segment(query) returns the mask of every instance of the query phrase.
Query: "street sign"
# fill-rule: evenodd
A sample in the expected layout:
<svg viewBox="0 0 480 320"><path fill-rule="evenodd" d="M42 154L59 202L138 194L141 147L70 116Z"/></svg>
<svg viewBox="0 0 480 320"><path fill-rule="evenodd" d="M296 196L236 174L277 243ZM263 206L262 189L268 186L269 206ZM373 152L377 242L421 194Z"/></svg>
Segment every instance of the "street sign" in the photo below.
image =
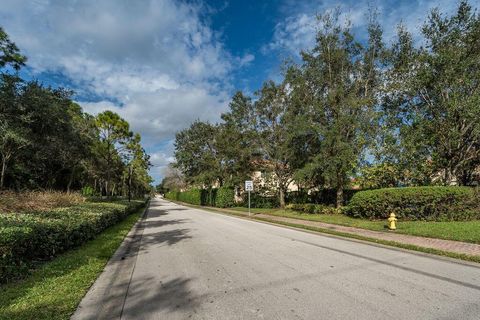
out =
<svg viewBox="0 0 480 320"><path fill-rule="evenodd" d="M245 189L248 193L248 208L249 216L251 215L250 208L251 207L250 202L250 192L253 191L253 181L247 181L249 180L245 181Z"/></svg>

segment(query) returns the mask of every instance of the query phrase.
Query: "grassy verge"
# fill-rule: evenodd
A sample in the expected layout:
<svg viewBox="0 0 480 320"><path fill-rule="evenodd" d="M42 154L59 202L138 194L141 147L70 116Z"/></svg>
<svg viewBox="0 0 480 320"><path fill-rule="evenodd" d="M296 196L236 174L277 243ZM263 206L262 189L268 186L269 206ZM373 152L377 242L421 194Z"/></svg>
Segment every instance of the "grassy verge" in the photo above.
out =
<svg viewBox="0 0 480 320"><path fill-rule="evenodd" d="M473 221L450 221L446 222L422 221L398 221L396 233L451 240L480 244L480 220ZM359 219L339 214L333 215L309 214L301 214L291 210L273 209L260 209L254 208L251 212L304 220L321 222L359 228L377 231L385 231L386 221L374 221L363 219ZM249 210L242 207L237 207L232 210L244 212Z"/></svg>
<svg viewBox="0 0 480 320"><path fill-rule="evenodd" d="M74 250L69 251L53 260L42 265L24 280L6 285L0 286L0 319L68 319L75 310L80 301L101 272L108 261L140 216L143 208L135 213L130 215L124 220L101 233L94 239Z"/></svg>

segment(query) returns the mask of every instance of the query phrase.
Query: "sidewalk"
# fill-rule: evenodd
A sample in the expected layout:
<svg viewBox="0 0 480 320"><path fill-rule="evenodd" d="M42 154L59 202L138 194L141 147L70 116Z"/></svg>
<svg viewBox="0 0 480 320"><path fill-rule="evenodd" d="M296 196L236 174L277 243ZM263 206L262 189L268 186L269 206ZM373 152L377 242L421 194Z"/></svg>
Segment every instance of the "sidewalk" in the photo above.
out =
<svg viewBox="0 0 480 320"><path fill-rule="evenodd" d="M280 222L324 229L328 229L334 231L362 236L375 239L389 241L426 248L428 248L460 254L465 254L471 256L480 256L480 245L471 243L415 236L391 232L382 232L344 226L314 221L310 221L292 218L276 216L264 214L253 214L251 218L255 218L272 222ZM226 209L220 211L248 217L248 213L239 211Z"/></svg>

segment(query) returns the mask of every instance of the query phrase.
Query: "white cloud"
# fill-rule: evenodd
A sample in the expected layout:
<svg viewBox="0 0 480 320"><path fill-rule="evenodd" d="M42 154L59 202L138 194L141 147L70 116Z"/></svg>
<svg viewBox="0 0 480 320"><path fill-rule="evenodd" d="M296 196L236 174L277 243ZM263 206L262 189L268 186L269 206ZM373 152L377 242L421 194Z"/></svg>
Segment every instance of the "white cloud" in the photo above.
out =
<svg viewBox="0 0 480 320"><path fill-rule="evenodd" d="M159 175L163 174L165 169L167 168L168 164L174 162L174 157L172 156L173 152L173 140L170 140L164 147L162 151L158 151L150 154L150 162L151 162L153 166L150 173L154 174Z"/></svg>
<svg viewBox="0 0 480 320"><path fill-rule="evenodd" d="M303 13L300 13L294 16L289 16L283 21L279 23L275 26L273 41L262 48L262 53L269 53L273 50L285 51L289 54L298 55L301 49L309 49L313 47L315 40L315 33L316 19L315 15L311 15Z"/></svg>
<svg viewBox="0 0 480 320"><path fill-rule="evenodd" d="M182 129L187 125L198 119L205 121L219 121L220 111L225 109L227 104L226 99L229 97L225 94L211 95L208 90L200 87L190 87L186 86L175 89L165 89L150 93L146 92L134 93L125 100L122 107L118 106L111 102L106 101L94 102L85 102L81 103L85 110L90 113L95 114L105 110L111 110L118 113L123 117L129 121L133 129L141 132L147 145L151 145L173 137L174 133Z"/></svg>
<svg viewBox="0 0 480 320"><path fill-rule="evenodd" d="M251 62L255 60L255 56L252 54L246 54L242 57L240 58L237 58L238 64L241 66L249 65Z"/></svg>

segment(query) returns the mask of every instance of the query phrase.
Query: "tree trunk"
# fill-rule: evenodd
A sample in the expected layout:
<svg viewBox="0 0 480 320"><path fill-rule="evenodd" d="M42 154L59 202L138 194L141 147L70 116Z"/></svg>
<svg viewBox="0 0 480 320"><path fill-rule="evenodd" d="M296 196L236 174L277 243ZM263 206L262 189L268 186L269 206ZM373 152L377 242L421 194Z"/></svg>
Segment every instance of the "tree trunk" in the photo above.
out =
<svg viewBox="0 0 480 320"><path fill-rule="evenodd" d="M69 180L68 184L67 185L67 193L71 192L70 191L70 189L74 179L75 169L77 167L73 167L72 170Z"/></svg>
<svg viewBox="0 0 480 320"><path fill-rule="evenodd" d="M0 189L3 189L4 187L4 178L6 170L6 165L7 159L4 157L2 157L2 167L0 179Z"/></svg>
<svg viewBox="0 0 480 320"><path fill-rule="evenodd" d="M285 191L283 187L280 187L279 194L279 198L280 206L282 209L285 208Z"/></svg>
<svg viewBox="0 0 480 320"><path fill-rule="evenodd" d="M115 193L116 185L114 182L113 185L111 192L111 197L113 197Z"/></svg>
<svg viewBox="0 0 480 320"><path fill-rule="evenodd" d="M132 174L132 168L130 165L129 169L128 186L128 200L130 203L131 199L131 190Z"/></svg>
<svg viewBox="0 0 480 320"><path fill-rule="evenodd" d="M342 206L343 206L343 188L342 186L338 186L337 188L336 195L336 207L338 208Z"/></svg>
<svg viewBox="0 0 480 320"><path fill-rule="evenodd" d="M343 177L342 177L339 175L337 175L337 181L336 200L336 207L338 208L342 206L343 206L344 197L343 196Z"/></svg>

